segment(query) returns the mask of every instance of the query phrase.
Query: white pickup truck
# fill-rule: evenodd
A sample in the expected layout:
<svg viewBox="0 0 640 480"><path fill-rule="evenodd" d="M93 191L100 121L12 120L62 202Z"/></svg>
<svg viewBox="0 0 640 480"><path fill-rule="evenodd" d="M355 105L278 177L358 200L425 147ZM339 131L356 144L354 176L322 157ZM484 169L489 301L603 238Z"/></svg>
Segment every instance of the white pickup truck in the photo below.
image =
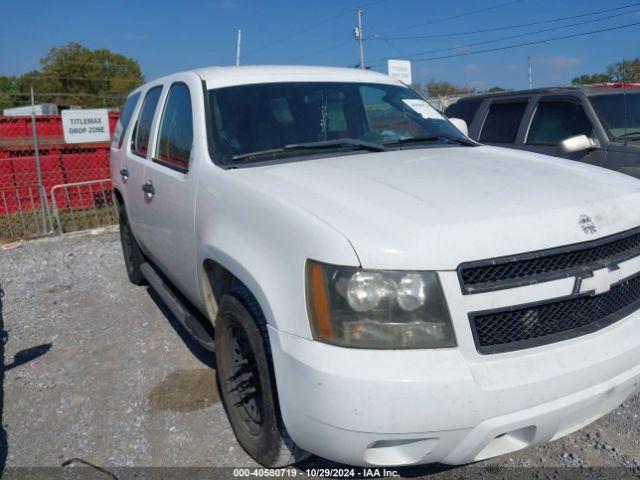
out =
<svg viewBox="0 0 640 480"><path fill-rule="evenodd" d="M304 67L227 67L184 72L153 81L133 91L125 103L111 149L111 172L127 271L133 284L150 283L197 341L215 351L221 395L239 443L255 460L268 467L288 465L311 453L351 465L464 464L566 436L612 410L640 389L640 181L622 174L557 158L476 144L404 84L380 74L352 69Z"/></svg>

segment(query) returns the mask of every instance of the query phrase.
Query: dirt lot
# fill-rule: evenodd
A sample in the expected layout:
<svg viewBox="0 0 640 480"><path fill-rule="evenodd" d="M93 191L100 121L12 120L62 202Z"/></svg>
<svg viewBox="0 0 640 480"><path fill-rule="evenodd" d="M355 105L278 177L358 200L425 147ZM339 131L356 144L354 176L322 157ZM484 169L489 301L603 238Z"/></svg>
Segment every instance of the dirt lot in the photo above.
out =
<svg viewBox="0 0 640 480"><path fill-rule="evenodd" d="M3 361L2 420L0 439L0 473L5 466L7 479L25 471L16 467L59 467L63 461L76 457L118 472L120 480L133 471L120 467L256 467L235 441L216 390L214 357L191 342L150 288L130 285L125 276L117 233L32 241L10 251L0 251L0 285L5 294L0 319L4 341ZM583 430L554 443L462 468L435 466L398 470L400 476L447 478L508 478L515 474L532 478L608 478L635 477L640 470L640 397L635 397L611 414ZM303 471L313 467L340 467L313 457L298 467ZM166 470L168 478L178 476L178 470Z"/></svg>

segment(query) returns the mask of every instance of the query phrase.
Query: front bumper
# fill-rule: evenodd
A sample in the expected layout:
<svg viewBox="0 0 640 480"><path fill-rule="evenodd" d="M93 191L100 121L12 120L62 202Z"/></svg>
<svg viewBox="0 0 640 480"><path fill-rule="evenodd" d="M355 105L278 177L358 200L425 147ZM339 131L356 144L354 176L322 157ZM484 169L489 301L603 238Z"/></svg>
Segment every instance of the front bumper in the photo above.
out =
<svg viewBox="0 0 640 480"><path fill-rule="evenodd" d="M636 313L594 334L529 350L488 356L474 355L459 348L436 350L381 351L340 348L305 339L269 328L280 403L285 426L296 443L306 450L332 460L354 465L406 465L436 462L462 464L506 453L561 437L578 429L612 410L640 388L640 314Z"/></svg>

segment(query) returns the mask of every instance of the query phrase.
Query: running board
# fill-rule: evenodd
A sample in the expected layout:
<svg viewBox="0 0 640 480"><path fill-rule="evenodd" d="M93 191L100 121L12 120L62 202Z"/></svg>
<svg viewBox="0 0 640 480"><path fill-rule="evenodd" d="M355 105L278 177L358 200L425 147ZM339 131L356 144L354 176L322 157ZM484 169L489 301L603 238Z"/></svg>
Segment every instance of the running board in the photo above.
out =
<svg viewBox="0 0 640 480"><path fill-rule="evenodd" d="M189 309L173 290L172 286L167 282L163 278L154 267L148 262L141 265L140 269L144 276L155 291L175 317L193 338L201 345L208 350L213 351L215 345L214 340L198 318Z"/></svg>

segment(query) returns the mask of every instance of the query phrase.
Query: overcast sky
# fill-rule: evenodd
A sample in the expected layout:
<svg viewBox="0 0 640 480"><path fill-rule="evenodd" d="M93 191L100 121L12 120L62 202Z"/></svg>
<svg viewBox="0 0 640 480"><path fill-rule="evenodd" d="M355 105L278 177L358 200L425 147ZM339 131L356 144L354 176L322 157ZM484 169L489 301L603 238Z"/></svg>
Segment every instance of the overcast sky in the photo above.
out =
<svg viewBox="0 0 640 480"><path fill-rule="evenodd" d="M181 70L210 65L229 65L235 62L236 30L242 28L242 64L308 64L352 66L358 62L358 49L353 33L358 5L364 8L365 56L375 70L386 71L386 59L412 57L414 79L423 83L430 80L444 80L480 89L498 85L509 88L527 88L527 56L533 57L534 85L539 86L566 84L577 74L600 72L613 62L640 56L640 25L547 43L469 55L476 51L618 27L640 22L640 2L614 0L605 2L592 0L487 0L482 2L467 0L434 1L430 0L297 1L287 0L252 1L248 0L149 0L94 2L71 0L22 0L2 3L3 25L0 31L0 74L20 74L38 67L38 60L52 47L76 40L90 48L107 48L138 60L147 79ZM501 28L501 30L470 34L465 32ZM508 28L525 23L539 23L528 27ZM452 58L436 58L462 54Z"/></svg>

